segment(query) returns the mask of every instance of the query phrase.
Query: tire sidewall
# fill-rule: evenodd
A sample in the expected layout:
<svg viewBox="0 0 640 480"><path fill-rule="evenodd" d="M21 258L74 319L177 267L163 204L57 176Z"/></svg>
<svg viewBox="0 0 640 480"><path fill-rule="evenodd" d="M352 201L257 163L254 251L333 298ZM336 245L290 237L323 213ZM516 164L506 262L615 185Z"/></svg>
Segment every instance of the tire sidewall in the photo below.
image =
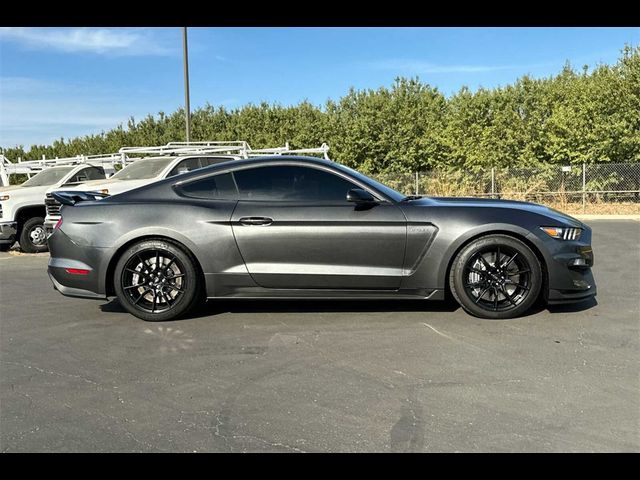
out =
<svg viewBox="0 0 640 480"><path fill-rule="evenodd" d="M21 250L26 253L37 253L46 252L48 248L47 242L40 245L36 245L32 242L29 234L33 229L39 225L44 231L44 218L40 217L32 217L26 221L22 227L19 242Z"/></svg>
<svg viewBox="0 0 640 480"><path fill-rule="evenodd" d="M146 321L166 321L175 319L187 313L199 299L200 286L198 280L198 273L195 266L195 260L174 243L163 240L145 240L130 247L121 255L116 265L114 273L114 290L121 305L131 314ZM159 313L150 313L139 309L133 305L123 289L122 280L123 271L128 262L135 254L147 249L157 249L164 250L176 256L184 267L186 284L184 293L171 310Z"/></svg>
<svg viewBox="0 0 640 480"><path fill-rule="evenodd" d="M477 317L484 318L502 319L518 317L527 311L537 302L542 286L542 270L540 262L537 256L525 243L511 236L495 234L482 237L473 241L459 252L452 265L449 282L451 290L458 303L469 313ZM487 310L476 304L466 291L463 284L464 280L463 270L470 258L480 249L496 245L504 245L514 249L524 256L531 268L531 289L525 299L515 308L505 311L495 311Z"/></svg>

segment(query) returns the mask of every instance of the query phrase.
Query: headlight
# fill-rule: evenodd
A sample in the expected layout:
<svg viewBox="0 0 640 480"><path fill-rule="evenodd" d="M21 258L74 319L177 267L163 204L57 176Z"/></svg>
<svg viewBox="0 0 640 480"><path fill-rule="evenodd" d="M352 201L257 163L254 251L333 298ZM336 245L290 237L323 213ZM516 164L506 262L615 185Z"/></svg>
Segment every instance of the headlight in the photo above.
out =
<svg viewBox="0 0 640 480"><path fill-rule="evenodd" d="M554 238L564 240L578 240L582 232L582 228L562 227L540 227L545 233Z"/></svg>
<svg viewBox="0 0 640 480"><path fill-rule="evenodd" d="M0 201L4 201L9 199L11 197L8 195L0 195Z"/></svg>

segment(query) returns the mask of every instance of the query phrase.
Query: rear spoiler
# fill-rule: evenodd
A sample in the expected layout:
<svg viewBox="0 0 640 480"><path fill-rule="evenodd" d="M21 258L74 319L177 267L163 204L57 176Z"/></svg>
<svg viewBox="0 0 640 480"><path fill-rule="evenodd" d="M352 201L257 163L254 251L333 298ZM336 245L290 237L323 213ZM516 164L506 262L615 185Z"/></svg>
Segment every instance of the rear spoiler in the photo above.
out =
<svg viewBox="0 0 640 480"><path fill-rule="evenodd" d="M78 203L88 201L94 201L102 199L110 195L95 191L57 191L51 193L52 197L63 205L73 206Z"/></svg>

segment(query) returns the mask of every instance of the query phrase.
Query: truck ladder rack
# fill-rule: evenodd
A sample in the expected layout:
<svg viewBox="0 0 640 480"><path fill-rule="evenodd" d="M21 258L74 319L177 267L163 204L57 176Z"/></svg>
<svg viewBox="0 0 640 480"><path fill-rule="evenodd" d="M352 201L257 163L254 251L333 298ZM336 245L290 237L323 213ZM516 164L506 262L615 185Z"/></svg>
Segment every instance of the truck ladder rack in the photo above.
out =
<svg viewBox="0 0 640 480"><path fill-rule="evenodd" d="M319 154L329 161L328 153L329 147L325 142L318 148L291 149L287 141L284 147L252 149L246 141L200 141L196 142L170 142L162 146L123 147L116 153L96 155L78 155L71 157L47 159L43 155L42 159L12 162L0 153L0 186L9 186L9 175L25 174L29 177L51 167L69 165L88 164L105 167L112 170L118 164L123 167L134 161L142 160L147 156L174 156L210 154L239 156L246 159L254 157L272 155L296 155Z"/></svg>

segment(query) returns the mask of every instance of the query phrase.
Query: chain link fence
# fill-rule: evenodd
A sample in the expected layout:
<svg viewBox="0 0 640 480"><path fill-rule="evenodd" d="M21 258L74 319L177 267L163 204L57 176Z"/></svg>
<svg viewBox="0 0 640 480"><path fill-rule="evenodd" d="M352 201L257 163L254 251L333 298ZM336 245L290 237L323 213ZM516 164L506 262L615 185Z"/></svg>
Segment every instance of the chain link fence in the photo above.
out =
<svg viewBox="0 0 640 480"><path fill-rule="evenodd" d="M438 170L410 173L382 173L372 177L405 194L417 194L433 196L457 196L495 198L528 201L544 204L571 213L636 214L640 214L640 163L601 163L565 166L553 165L536 168L495 168L477 171L453 170Z"/></svg>

